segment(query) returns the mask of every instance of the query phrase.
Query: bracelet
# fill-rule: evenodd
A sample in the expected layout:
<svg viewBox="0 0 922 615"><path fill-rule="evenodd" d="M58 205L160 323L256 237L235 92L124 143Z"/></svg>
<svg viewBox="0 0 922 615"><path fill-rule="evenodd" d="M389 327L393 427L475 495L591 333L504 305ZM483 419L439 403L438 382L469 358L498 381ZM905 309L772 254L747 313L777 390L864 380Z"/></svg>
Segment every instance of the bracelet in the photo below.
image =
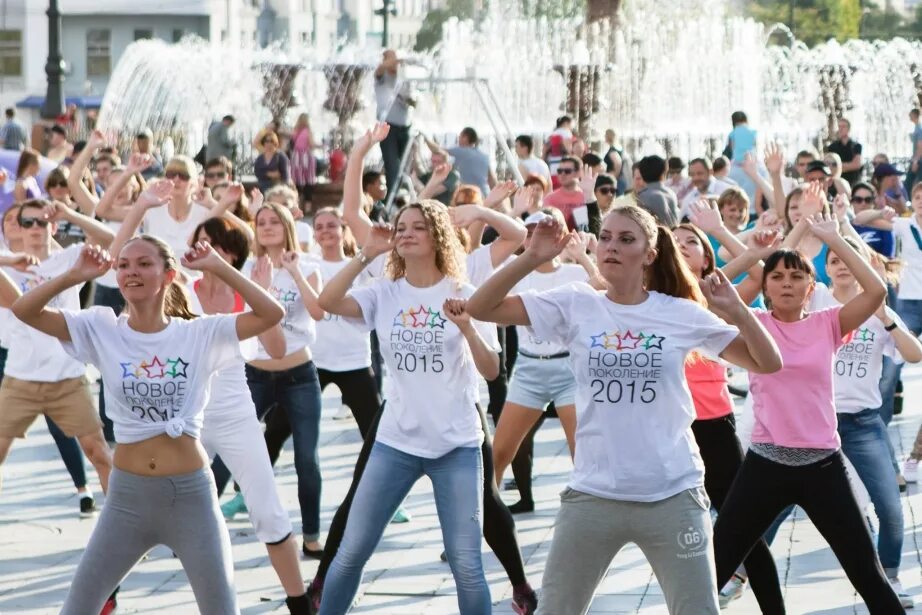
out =
<svg viewBox="0 0 922 615"><path fill-rule="evenodd" d="M362 265L367 265L370 261L366 254L365 256L364 251L360 250L355 256L354 258L359 261Z"/></svg>
<svg viewBox="0 0 922 615"><path fill-rule="evenodd" d="M893 323L884 327L885 331L892 331L898 328L898 324L895 320Z"/></svg>

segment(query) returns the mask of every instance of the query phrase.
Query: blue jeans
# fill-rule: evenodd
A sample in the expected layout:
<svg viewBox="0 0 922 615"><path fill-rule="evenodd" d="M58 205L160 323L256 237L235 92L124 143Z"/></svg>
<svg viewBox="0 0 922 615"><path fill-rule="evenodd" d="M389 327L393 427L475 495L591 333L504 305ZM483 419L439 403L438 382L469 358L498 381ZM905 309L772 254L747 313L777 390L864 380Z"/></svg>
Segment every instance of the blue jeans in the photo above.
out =
<svg viewBox="0 0 922 615"><path fill-rule="evenodd" d="M275 411L286 411L292 431L295 465L298 481L298 493L304 539L309 542L319 539L320 529L321 474L319 467L318 447L322 401L320 385L316 368L313 362L309 361L301 365L282 371L268 371L246 366L247 380L258 417L262 419L273 406L278 406ZM217 477L220 470L217 458L214 469Z"/></svg>
<svg viewBox="0 0 922 615"><path fill-rule="evenodd" d="M881 563L889 578L896 577L899 571L903 541L904 523L899 491L887 444L888 438L886 427L876 409L866 409L856 413L838 413L838 430L842 443L842 450L854 467L860 479L867 489L879 521L878 552Z"/></svg>
<svg viewBox="0 0 922 615"><path fill-rule="evenodd" d="M320 615L339 615L348 612L358 590L364 566L374 551L395 511L418 479L425 475L431 479L446 552L457 589L459 610L462 615L490 615L491 599L482 564L481 551L483 492L483 461L480 448L457 448L439 458L431 459L407 454L376 441L373 447L354 498L342 541L325 580Z"/></svg>

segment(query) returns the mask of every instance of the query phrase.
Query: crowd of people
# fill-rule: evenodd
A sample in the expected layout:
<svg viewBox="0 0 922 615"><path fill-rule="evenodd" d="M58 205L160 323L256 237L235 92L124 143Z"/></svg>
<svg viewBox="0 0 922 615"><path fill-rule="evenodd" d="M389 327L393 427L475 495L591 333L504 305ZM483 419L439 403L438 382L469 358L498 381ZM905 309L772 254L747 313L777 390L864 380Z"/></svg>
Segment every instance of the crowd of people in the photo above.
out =
<svg viewBox="0 0 922 615"><path fill-rule="evenodd" d="M787 612L770 546L782 520L798 505L819 529L871 613L889 615L914 605L899 581L904 523L900 495L922 461L922 433L902 466L886 431L899 400L901 366L922 359L922 184L916 183L922 152L920 112L911 111L913 155L903 172L882 153L866 160L846 118L823 154L762 143L742 112L734 113L725 151L715 159L645 156L633 163L611 130L593 150L564 115L546 138L522 134L514 140L521 183L497 176L474 128L465 128L449 149L428 138L431 162L401 178L412 97L399 83L396 56L387 54L375 75L387 116L354 142L345 165L342 206L310 210L308 189L317 174L307 117L299 118L285 154L273 129L257 136L256 186L235 182L229 115L211 125L204 163L179 155L162 161L152 154L150 133L141 133L125 158L99 130L74 148L52 141L62 163L39 184L40 156L29 148L20 153L12 204L3 212L0 260L0 463L42 414L78 491L81 516L98 514L82 458L89 459L106 497L61 611L68 615L112 613L120 584L152 546L166 544L182 563L202 614L239 613L226 520L246 510L294 615L348 613L367 564L389 523L412 521L400 504L421 476L429 477L461 614L486 614L493 610L480 552L483 537L508 574L516 614L585 614L616 553L636 542L654 569L672 615L715 614L751 587L764 614ZM546 419L561 421L574 466L561 500L539 596L526 576L513 515L534 511L531 479L535 433ZM321 525L321 393L331 383L339 389L364 441L348 492L327 529ZM272 469L289 437L293 446L301 527L300 549ZM734 397L749 397L752 434L737 434ZM521 499L508 507L499 496L509 467ZM321 562L306 585L298 563L301 556ZM98 399L90 395L88 364L100 373ZM865 499L872 503L878 531L872 535ZM748 388L729 384L732 374L748 375ZM380 147L384 170L366 166ZM385 205L393 189L399 208Z"/></svg>

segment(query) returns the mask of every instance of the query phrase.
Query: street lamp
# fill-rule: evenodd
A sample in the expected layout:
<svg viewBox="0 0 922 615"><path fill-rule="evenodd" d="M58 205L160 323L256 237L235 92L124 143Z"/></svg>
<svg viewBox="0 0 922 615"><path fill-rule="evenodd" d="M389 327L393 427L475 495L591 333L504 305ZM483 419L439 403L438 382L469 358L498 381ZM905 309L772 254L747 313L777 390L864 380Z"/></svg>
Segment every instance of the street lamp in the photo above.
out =
<svg viewBox="0 0 922 615"><path fill-rule="evenodd" d="M61 18L57 0L49 0L49 8L47 12L49 32L49 51L45 69L47 80L47 92L40 112L42 119L55 119L64 112L64 98L62 88L64 65L60 46Z"/></svg>
<svg viewBox="0 0 922 615"><path fill-rule="evenodd" d="M397 12L396 8L393 5L394 0L383 0L383 7L374 11L375 14L381 16L383 21L382 34L382 46L386 48L389 42L389 20L391 16L396 16Z"/></svg>

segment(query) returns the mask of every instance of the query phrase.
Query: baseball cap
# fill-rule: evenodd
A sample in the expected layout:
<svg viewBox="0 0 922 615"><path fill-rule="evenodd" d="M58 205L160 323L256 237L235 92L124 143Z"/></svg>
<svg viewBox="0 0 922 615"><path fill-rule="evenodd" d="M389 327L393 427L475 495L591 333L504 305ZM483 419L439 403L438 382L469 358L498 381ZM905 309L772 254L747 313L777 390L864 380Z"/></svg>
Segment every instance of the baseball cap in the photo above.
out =
<svg viewBox="0 0 922 615"><path fill-rule="evenodd" d="M891 176L900 176L905 174L900 171L894 166L888 163L880 163L874 170L873 175L875 179L880 179Z"/></svg>
<svg viewBox="0 0 922 615"><path fill-rule="evenodd" d="M547 219L552 219L553 217L543 212L539 211L529 215L526 219L524 223L526 227L528 226L535 225Z"/></svg>
<svg viewBox="0 0 922 615"><path fill-rule="evenodd" d="M827 164L822 160L814 160L807 164L805 171L805 173L809 173L815 171L821 171L824 175L828 176L832 175L831 171Z"/></svg>

